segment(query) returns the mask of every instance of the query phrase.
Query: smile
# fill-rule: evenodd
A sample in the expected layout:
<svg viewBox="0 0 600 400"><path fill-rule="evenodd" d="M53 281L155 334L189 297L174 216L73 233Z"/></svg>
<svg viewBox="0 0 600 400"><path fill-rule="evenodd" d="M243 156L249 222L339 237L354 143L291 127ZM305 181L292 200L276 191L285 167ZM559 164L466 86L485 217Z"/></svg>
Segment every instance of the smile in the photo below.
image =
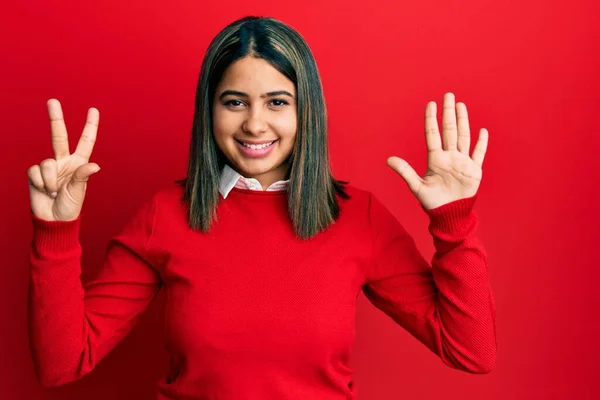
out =
<svg viewBox="0 0 600 400"><path fill-rule="evenodd" d="M270 142L257 145L247 143L243 142L240 141L240 143L246 147L253 149L260 149L268 147L274 143L275 141L275 140Z"/></svg>
<svg viewBox="0 0 600 400"><path fill-rule="evenodd" d="M276 140L258 145L255 145L242 142L236 139L236 142L244 155L251 158L257 158L264 157L269 154L274 147L278 140Z"/></svg>

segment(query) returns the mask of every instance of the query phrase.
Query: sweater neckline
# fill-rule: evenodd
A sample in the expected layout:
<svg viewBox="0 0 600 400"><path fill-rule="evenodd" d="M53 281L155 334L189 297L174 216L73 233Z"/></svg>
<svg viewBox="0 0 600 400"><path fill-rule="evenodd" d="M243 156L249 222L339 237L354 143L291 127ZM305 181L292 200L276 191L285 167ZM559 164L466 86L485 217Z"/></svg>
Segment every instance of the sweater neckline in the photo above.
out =
<svg viewBox="0 0 600 400"><path fill-rule="evenodd" d="M246 195L250 195L268 197L279 197L287 195L287 190L276 190L272 191L258 190L247 189L238 187L232 187L230 194L234 192Z"/></svg>

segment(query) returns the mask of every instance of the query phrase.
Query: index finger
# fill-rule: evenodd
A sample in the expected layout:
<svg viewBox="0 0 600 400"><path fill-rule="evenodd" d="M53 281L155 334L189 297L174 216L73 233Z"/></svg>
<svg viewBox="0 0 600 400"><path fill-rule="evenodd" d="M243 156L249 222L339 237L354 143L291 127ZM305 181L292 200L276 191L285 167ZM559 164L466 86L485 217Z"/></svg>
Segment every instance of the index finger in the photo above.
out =
<svg viewBox="0 0 600 400"><path fill-rule="evenodd" d="M431 101L427 103L425 111L425 131L426 145L429 152L438 150L442 147L438 124L437 119L437 106L435 102Z"/></svg>
<svg viewBox="0 0 600 400"><path fill-rule="evenodd" d="M66 157L70 155L69 148L68 137L60 102L56 99L51 99L47 101L47 107L50 120L52 141L52 145L56 160Z"/></svg>
<svg viewBox="0 0 600 400"><path fill-rule="evenodd" d="M81 136L76 149L75 153L82 157L87 161L90 159L94 145L96 140L99 121L99 111L95 108L91 107L88 111L86 122Z"/></svg>

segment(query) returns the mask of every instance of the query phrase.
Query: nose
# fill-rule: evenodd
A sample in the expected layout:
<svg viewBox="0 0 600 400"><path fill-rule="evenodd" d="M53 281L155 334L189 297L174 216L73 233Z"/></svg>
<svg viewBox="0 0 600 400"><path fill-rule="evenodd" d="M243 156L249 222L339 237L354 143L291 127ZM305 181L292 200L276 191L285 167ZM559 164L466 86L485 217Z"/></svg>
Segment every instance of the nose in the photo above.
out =
<svg viewBox="0 0 600 400"><path fill-rule="evenodd" d="M246 119L243 124L242 129L247 133L254 135L259 135L263 133L267 130L267 124L261 109L251 109L248 114Z"/></svg>

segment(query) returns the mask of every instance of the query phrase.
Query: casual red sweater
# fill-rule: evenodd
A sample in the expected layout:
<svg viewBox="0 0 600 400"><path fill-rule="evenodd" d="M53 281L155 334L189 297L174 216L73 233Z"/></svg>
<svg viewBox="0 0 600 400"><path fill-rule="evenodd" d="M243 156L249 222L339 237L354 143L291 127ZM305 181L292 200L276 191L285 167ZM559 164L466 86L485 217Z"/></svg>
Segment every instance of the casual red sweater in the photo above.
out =
<svg viewBox="0 0 600 400"><path fill-rule="evenodd" d="M118 235L110 240L103 267L96 279L82 286L80 278L82 251L78 238L81 221L55 222L40 220L32 214L34 230L31 253L30 330L33 358L40 381L47 386L61 385L84 376L131 331L140 316L162 287L166 292L166 340L171 359L167 375L157 383L157 399L189 399L250 400L259 399L314 400L354 399L357 394L348 360L355 333L355 305L360 292L450 366L473 373L488 373L494 364L496 348L494 305L489 284L485 251L474 234L478 220L473 208L475 197L456 201L427 212L436 251L431 265L422 257L410 235L380 201L367 191L348 185L349 200L340 198L341 214L339 220L314 238L306 241L296 238L287 213L286 191L257 191L235 188L218 204L218 221L208 235L188 228L184 204L180 202L183 188L177 186L161 189L144 202Z"/></svg>

